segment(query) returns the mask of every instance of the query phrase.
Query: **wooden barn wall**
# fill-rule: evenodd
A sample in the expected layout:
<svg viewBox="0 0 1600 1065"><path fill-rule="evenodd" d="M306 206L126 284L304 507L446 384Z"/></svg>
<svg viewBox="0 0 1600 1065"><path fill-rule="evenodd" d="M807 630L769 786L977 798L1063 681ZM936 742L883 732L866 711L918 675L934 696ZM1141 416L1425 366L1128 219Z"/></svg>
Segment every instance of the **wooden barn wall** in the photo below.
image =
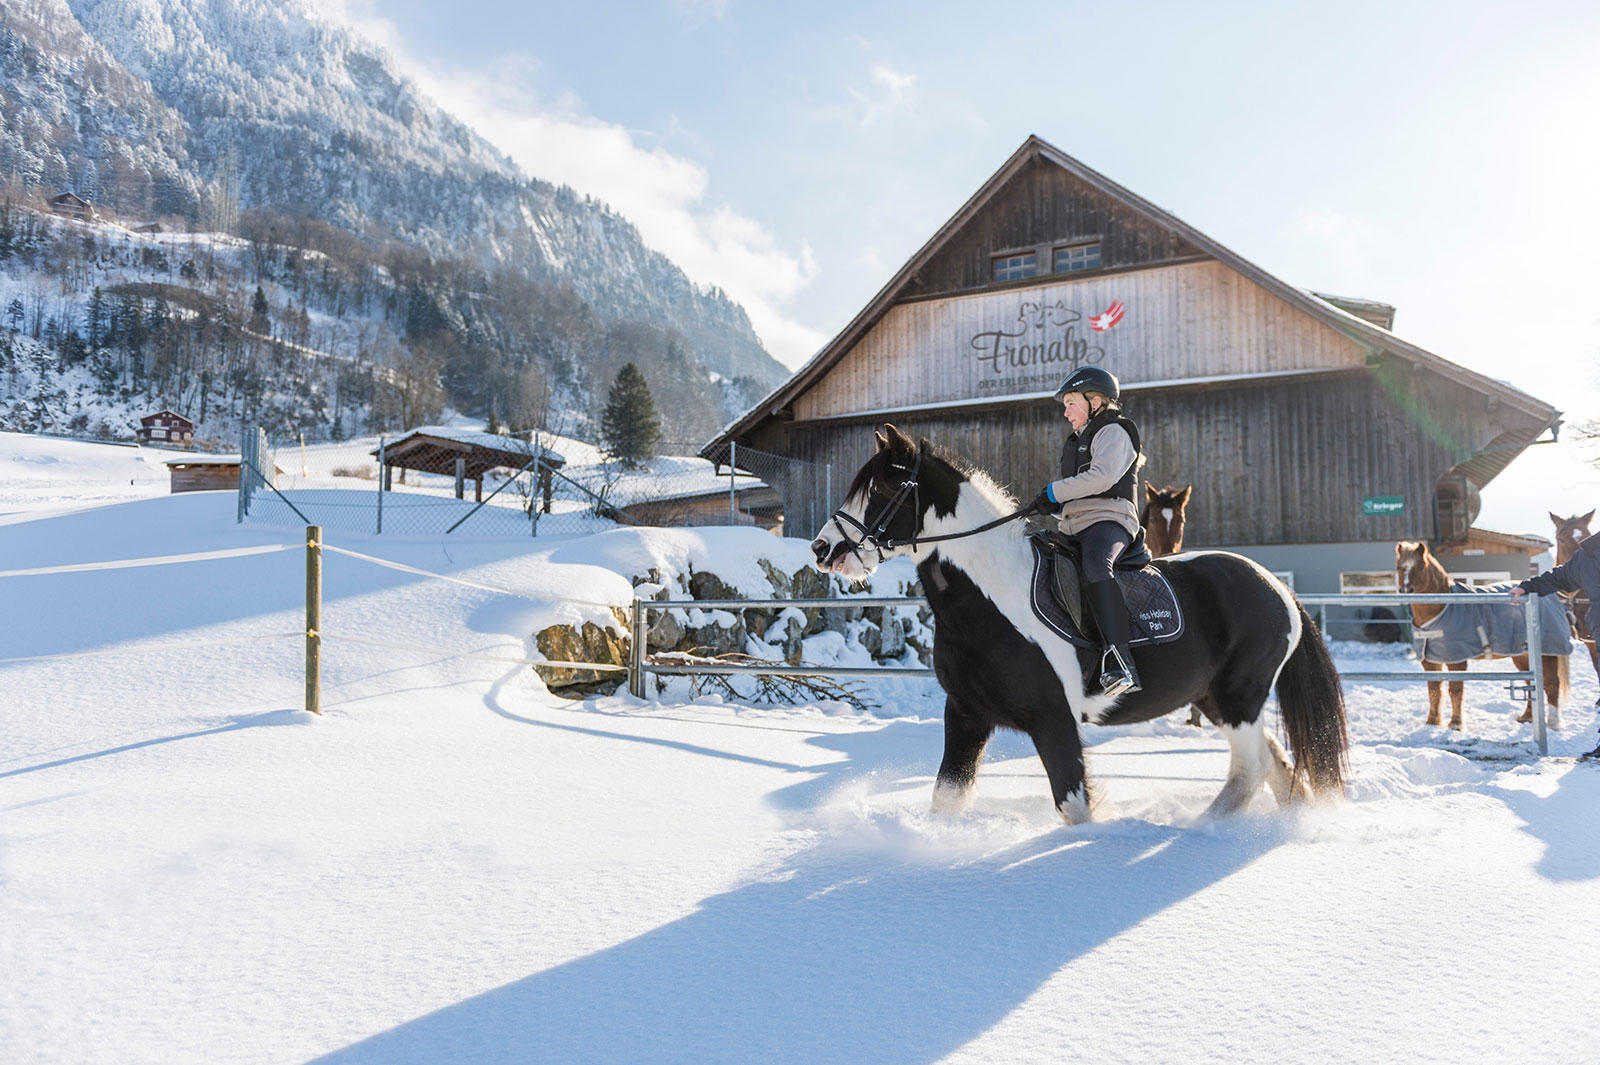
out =
<svg viewBox="0 0 1600 1065"><path fill-rule="evenodd" d="M796 398L792 407L797 420L875 409L1052 390L1079 364L1100 364L1127 383L1317 368L1360 367L1366 353L1350 338L1216 261L1205 261L949 298L895 305L815 386ZM1123 303L1124 317L1109 330L1095 332L1087 319L1106 310L1115 300Z"/></svg>
<svg viewBox="0 0 1600 1065"><path fill-rule="evenodd" d="M1036 158L1028 164L973 217L920 272L921 283L913 286L912 295L949 293L991 285L991 257L998 253L1088 239L1099 240L1104 267L1135 266L1203 254L1201 250L1129 206L1087 184L1056 165Z"/></svg>
<svg viewBox="0 0 1600 1065"><path fill-rule="evenodd" d="M1194 483L1187 533L1188 546L1367 541L1434 536L1433 493L1438 476L1524 417L1504 408L1490 411L1482 394L1400 363L1325 378L1131 393L1126 408L1142 429L1148 460L1145 476L1154 483ZM901 429L954 449L1024 500L1054 477L1067 428L1057 406L1042 401L983 411L951 411L892 418ZM820 508L802 486L784 487L786 514L807 513L807 522L787 522L785 534L810 538L818 530L809 515L829 512L873 447L873 421L768 423L751 444L813 463L833 463L833 498ZM1405 496L1405 515L1366 517L1360 512L1363 497Z"/></svg>

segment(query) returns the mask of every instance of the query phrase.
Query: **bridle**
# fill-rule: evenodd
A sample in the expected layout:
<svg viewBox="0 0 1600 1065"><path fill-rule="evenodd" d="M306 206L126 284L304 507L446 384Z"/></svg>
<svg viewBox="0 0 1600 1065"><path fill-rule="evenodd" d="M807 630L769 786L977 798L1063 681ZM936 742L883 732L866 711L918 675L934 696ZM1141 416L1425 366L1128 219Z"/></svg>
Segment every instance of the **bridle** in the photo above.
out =
<svg viewBox="0 0 1600 1065"><path fill-rule="evenodd" d="M889 462L889 469L904 471L907 475L874 517L865 523L839 508L830 517L842 539L864 567L867 563L860 553L863 547L876 551L880 565L888 558L886 552L909 545L914 552L920 544L936 543L968 537L988 531L1027 515L1033 511L1032 504L1025 505L1013 513L963 532L923 537L914 532L909 538L897 539L886 535L888 527L908 499L914 500L915 514L921 515L919 476L923 455L919 447L911 467ZM852 539L844 523L851 525L861 534L859 539Z"/></svg>

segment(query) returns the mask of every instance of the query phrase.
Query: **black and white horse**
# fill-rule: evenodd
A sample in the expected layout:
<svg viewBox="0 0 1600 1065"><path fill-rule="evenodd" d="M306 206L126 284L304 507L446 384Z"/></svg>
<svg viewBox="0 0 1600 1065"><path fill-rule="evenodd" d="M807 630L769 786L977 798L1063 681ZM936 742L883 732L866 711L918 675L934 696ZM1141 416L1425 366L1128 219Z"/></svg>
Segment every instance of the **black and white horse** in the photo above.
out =
<svg viewBox="0 0 1600 1065"><path fill-rule="evenodd" d="M955 813L969 799L982 753L996 727L1029 733L1047 773L1056 807L1069 824L1088 820L1092 806L1078 726L1080 718L1106 725L1146 721L1193 703L1221 730L1232 751L1228 776L1207 814L1226 814L1243 808L1266 781L1280 804L1321 795L1342 795L1347 742L1342 692L1326 646L1308 615L1282 583L1250 559L1224 552L1199 552L1155 560L1191 622L1176 640L1133 649L1144 690L1112 698L1086 691L1085 676L1096 672L1098 653L1076 648L1052 633L1030 608L1033 556L1014 501L985 474L924 441L920 445L886 424L875 455L859 470L842 504L811 544L818 568L861 579L889 557L908 555L914 560L936 621L934 670L946 694L945 749L934 792L934 810ZM1275 685L1293 762L1265 725L1263 708Z"/></svg>

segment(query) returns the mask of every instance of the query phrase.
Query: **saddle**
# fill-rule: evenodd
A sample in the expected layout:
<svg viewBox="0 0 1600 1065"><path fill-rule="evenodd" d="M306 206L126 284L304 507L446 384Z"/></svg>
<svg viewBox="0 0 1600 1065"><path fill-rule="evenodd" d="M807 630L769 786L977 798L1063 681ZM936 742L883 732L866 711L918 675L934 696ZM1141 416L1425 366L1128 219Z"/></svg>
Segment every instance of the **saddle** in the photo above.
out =
<svg viewBox="0 0 1600 1065"><path fill-rule="evenodd" d="M1076 539L1051 530L1034 533L1029 540L1035 557L1030 602L1035 615L1062 638L1078 647L1097 648L1102 644L1083 596L1080 547ZM1164 575L1154 567L1142 530L1113 566L1113 574L1128 605L1134 631L1130 643L1135 646L1168 642L1182 635L1184 621L1174 591Z"/></svg>

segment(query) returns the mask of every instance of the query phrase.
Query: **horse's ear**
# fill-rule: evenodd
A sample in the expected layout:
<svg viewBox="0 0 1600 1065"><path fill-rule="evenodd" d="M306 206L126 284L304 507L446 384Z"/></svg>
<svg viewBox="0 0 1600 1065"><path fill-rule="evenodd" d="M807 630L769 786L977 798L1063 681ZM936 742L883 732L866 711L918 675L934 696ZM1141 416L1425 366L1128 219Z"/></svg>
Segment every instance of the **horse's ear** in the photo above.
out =
<svg viewBox="0 0 1600 1065"><path fill-rule="evenodd" d="M882 432L874 430L876 449L881 451L888 446L888 441Z"/></svg>
<svg viewBox="0 0 1600 1065"><path fill-rule="evenodd" d="M1146 491L1147 500L1153 502L1159 494L1156 488L1146 479L1144 483Z"/></svg>
<svg viewBox="0 0 1600 1065"><path fill-rule="evenodd" d="M1582 525L1587 526L1594 517L1596 510L1592 510L1578 519L1578 523Z"/></svg>
<svg viewBox="0 0 1600 1065"><path fill-rule="evenodd" d="M1178 503L1180 507L1186 505L1189 500L1192 490L1192 483L1185 486L1178 495Z"/></svg>
<svg viewBox="0 0 1600 1065"><path fill-rule="evenodd" d="M1560 517L1553 512L1548 512L1548 515L1554 525L1558 528L1564 524L1565 524L1565 520Z"/></svg>
<svg viewBox="0 0 1600 1065"><path fill-rule="evenodd" d="M885 423L883 427L883 435L886 439L885 447L889 449L891 458L908 463L915 454L917 447L916 443L890 423Z"/></svg>

